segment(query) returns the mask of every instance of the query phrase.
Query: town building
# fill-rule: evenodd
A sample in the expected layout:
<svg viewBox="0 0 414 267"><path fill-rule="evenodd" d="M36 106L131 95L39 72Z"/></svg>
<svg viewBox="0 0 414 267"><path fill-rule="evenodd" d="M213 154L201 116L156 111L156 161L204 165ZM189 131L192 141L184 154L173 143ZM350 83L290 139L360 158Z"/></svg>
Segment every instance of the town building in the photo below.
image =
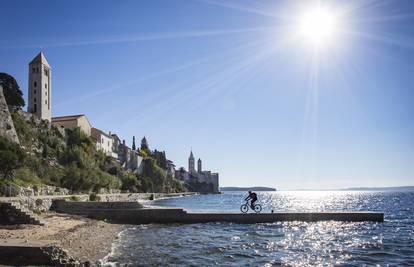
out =
<svg viewBox="0 0 414 267"><path fill-rule="evenodd" d="M91 136L92 140L94 140L97 149L102 151L103 152L108 156L113 157L111 158L116 158L118 157L117 153L113 152L113 139L111 135L104 132L96 128L92 127L91 132Z"/></svg>
<svg viewBox="0 0 414 267"><path fill-rule="evenodd" d="M39 119L46 120L51 122L52 110L51 96L52 90L51 77L52 73L51 68L46 58L41 51L29 64L28 89L28 112L36 115Z"/></svg>
<svg viewBox="0 0 414 267"><path fill-rule="evenodd" d="M125 170L138 173L142 172L143 165L142 167L143 158L139 155L139 150L134 150L127 146L125 142L125 140L121 140L117 134L111 134L112 140L112 153L113 153L117 155L117 157L116 157L118 161Z"/></svg>
<svg viewBox="0 0 414 267"><path fill-rule="evenodd" d="M175 163L174 165L173 161L169 160L167 160L167 175L172 176L170 177L175 178L175 171L176 173L175 167Z"/></svg>
<svg viewBox="0 0 414 267"><path fill-rule="evenodd" d="M91 131L92 127L88 119L87 118L84 114L79 114L81 115L74 115L57 117L53 117L52 120L52 125L53 125L59 128L69 129L73 130L77 127L79 127L88 137L91 136Z"/></svg>
<svg viewBox="0 0 414 267"><path fill-rule="evenodd" d="M197 191L203 193L219 193L219 173L213 173L210 171L202 171L202 163L201 159L198 159L197 164L197 172L195 169L195 160L192 150L188 159L188 172L183 168L181 168L175 172L175 177L180 180L184 181L192 186Z"/></svg>

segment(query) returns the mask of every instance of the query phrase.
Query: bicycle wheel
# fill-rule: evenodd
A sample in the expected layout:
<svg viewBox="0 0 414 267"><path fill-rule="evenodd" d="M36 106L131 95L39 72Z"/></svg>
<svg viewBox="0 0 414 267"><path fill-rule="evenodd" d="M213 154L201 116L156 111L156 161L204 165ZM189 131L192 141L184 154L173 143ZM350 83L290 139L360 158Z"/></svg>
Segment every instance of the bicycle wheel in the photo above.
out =
<svg viewBox="0 0 414 267"><path fill-rule="evenodd" d="M240 209L242 213L247 213L249 209L249 206L246 204L242 204L244 205L241 205Z"/></svg>
<svg viewBox="0 0 414 267"><path fill-rule="evenodd" d="M254 210L256 213L260 213L262 210L262 206L259 204L255 204L254 209Z"/></svg>

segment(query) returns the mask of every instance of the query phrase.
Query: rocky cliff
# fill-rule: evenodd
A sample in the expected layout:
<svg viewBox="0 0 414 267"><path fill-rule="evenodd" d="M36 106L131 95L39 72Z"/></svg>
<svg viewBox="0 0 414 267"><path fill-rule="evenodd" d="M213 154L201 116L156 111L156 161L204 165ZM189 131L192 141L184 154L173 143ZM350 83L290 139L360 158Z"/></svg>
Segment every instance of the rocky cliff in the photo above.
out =
<svg viewBox="0 0 414 267"><path fill-rule="evenodd" d="M19 144L19 139L17 134L7 105L3 92L3 89L0 85L0 136L6 137L7 139L11 141Z"/></svg>

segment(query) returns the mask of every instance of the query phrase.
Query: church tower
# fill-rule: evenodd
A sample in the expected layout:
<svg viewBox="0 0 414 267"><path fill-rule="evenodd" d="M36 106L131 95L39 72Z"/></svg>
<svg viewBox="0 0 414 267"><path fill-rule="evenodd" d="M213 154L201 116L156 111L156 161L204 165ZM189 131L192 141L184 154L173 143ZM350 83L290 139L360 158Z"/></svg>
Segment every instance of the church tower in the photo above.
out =
<svg viewBox="0 0 414 267"><path fill-rule="evenodd" d="M192 152L191 150L190 156L188 160L188 166L189 164L188 168L190 173L194 173L195 171L195 160Z"/></svg>
<svg viewBox="0 0 414 267"><path fill-rule="evenodd" d="M200 173L202 172L202 162L200 158L198 160L198 165L197 172Z"/></svg>
<svg viewBox="0 0 414 267"><path fill-rule="evenodd" d="M144 136L141 141L141 149L146 150L144 149L149 149L148 141L147 140L145 136Z"/></svg>
<svg viewBox="0 0 414 267"><path fill-rule="evenodd" d="M51 122L51 83L51 68L44 55L41 51L29 64L29 83L28 90L29 88L28 101L28 112L35 114L39 118Z"/></svg>

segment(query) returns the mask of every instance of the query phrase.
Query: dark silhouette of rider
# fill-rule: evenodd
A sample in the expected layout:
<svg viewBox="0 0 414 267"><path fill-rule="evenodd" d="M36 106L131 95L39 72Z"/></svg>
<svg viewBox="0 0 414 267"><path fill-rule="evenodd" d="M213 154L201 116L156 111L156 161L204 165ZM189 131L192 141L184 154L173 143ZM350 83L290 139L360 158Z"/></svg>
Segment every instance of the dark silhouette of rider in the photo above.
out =
<svg viewBox="0 0 414 267"><path fill-rule="evenodd" d="M251 191L248 191L248 195L249 193L248 197L245 198L245 202L246 201L250 200L250 206L254 211L254 203L258 200L257 195L257 194Z"/></svg>

